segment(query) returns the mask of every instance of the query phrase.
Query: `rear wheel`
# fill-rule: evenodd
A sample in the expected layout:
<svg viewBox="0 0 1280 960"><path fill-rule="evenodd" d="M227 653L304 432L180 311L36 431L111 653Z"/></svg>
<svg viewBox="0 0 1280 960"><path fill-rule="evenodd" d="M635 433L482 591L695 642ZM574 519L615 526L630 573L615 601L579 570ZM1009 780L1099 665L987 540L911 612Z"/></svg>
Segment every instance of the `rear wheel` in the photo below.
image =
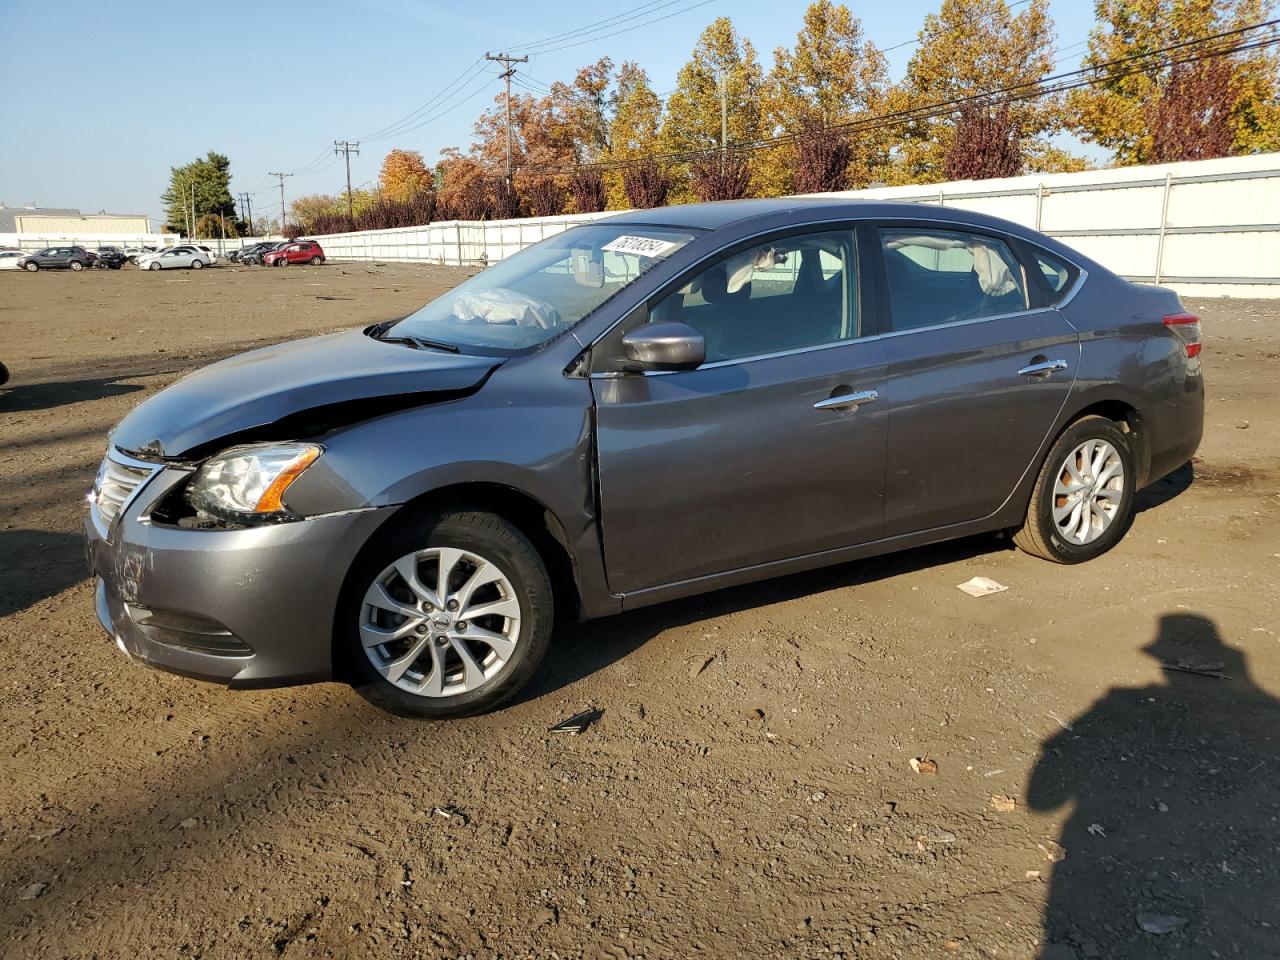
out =
<svg viewBox="0 0 1280 960"><path fill-rule="evenodd" d="M508 521L487 512L457 511L411 521L384 534L354 567L340 609L340 636L353 684L366 699L394 713L439 719L469 715L490 710L506 700L528 681L548 649L553 619L552 589L545 565L530 541Z"/></svg>
<svg viewBox="0 0 1280 960"><path fill-rule="evenodd" d="M318 265L322 262L322 258L318 255L312 257L309 261L311 265Z"/></svg>
<svg viewBox="0 0 1280 960"><path fill-rule="evenodd" d="M80 261L74 260L69 263L70 268L74 271L80 271L84 269L84 264Z"/></svg>
<svg viewBox="0 0 1280 960"><path fill-rule="evenodd" d="M1136 473L1130 439L1115 422L1100 416L1088 416L1068 426L1052 447L1037 479L1023 526L1013 536L1014 543L1025 552L1059 563L1076 563L1090 560L1112 548L1124 534L1132 520Z"/></svg>
<svg viewBox="0 0 1280 960"><path fill-rule="evenodd" d="M198 259L193 259L191 265L191 269L201 269L204 267L204 263Z"/></svg>

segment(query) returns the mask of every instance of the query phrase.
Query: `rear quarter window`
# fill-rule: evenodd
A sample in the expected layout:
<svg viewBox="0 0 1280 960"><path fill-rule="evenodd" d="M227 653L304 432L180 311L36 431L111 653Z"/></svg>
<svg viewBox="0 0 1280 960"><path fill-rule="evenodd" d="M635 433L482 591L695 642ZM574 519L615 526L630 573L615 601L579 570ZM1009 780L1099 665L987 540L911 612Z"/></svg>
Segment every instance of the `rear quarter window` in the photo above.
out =
<svg viewBox="0 0 1280 960"><path fill-rule="evenodd" d="M1031 250L1036 268L1035 272L1045 291L1048 306L1055 305L1065 298L1072 288L1079 274L1079 269L1067 261L1038 247L1033 247Z"/></svg>

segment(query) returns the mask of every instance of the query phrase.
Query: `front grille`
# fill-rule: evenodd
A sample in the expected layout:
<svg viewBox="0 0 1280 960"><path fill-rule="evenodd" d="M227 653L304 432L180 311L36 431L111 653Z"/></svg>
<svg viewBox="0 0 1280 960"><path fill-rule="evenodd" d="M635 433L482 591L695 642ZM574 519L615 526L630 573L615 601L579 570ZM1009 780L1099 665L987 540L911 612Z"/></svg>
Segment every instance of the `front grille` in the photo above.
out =
<svg viewBox="0 0 1280 960"><path fill-rule="evenodd" d="M100 467L94 485L92 499L93 508L97 513L105 528L111 524L147 480L160 469L159 465L133 460L111 447Z"/></svg>

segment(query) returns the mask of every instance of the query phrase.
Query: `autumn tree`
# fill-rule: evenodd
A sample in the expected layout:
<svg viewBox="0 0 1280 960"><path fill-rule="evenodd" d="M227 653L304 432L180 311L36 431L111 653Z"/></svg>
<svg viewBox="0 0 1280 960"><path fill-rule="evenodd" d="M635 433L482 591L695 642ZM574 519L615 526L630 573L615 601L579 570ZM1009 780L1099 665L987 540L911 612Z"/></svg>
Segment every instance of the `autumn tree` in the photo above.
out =
<svg viewBox="0 0 1280 960"><path fill-rule="evenodd" d="M853 152L848 133L843 129L823 124L819 119L809 122L795 139L794 149L795 153L793 189L798 194L837 191L847 189L850 163Z"/></svg>
<svg viewBox="0 0 1280 960"><path fill-rule="evenodd" d="M1158 144L1153 121L1170 122L1175 85L1185 93L1205 95L1217 80L1213 73L1190 73L1168 62L1179 58L1178 51L1155 55L1149 62L1153 69L1134 71L1140 60L1109 66L1113 61L1152 53L1179 44L1195 43L1218 34L1265 21L1271 13L1271 0L1095 0L1095 25L1083 66L1095 68L1097 83L1070 93L1069 102L1073 120L1083 137L1112 151L1117 161L1126 164L1151 162L1173 147ZM1224 61L1229 65L1228 89L1231 153L1246 153L1280 149L1280 87L1276 81L1280 55L1270 47L1230 54ZM1253 31L1195 46L1184 46L1179 53L1184 57L1212 52L1228 53L1240 45L1264 38L1264 31Z"/></svg>
<svg viewBox="0 0 1280 960"><path fill-rule="evenodd" d="M574 211L580 213L604 211L608 201L605 180L600 170L593 167L582 167L575 170L570 178L570 191L572 196ZM621 174L618 181L621 183Z"/></svg>
<svg viewBox="0 0 1280 960"><path fill-rule="evenodd" d="M1033 0L1015 15L1005 0L944 0L939 13L927 15L918 42L892 106L921 112L896 130L902 136L902 158L891 179L900 182L938 182L946 176L946 158L957 129L958 113L950 112L928 117L929 107L1016 86L1037 84L1052 73L1054 31L1046 0ZM1046 95L1011 104L1009 114L1010 134L1027 169L1042 171L1075 164L1059 150L1049 150L1048 138L1064 127L1061 98Z"/></svg>
<svg viewBox="0 0 1280 960"><path fill-rule="evenodd" d="M607 157L612 160L633 160L659 152L658 136L661 124L663 103L651 87L647 73L634 62L628 61L619 66L612 102L608 135L609 147ZM620 209L628 205L623 185L623 179L621 170L611 170L602 176L607 195L607 208Z"/></svg>
<svg viewBox="0 0 1280 960"><path fill-rule="evenodd" d="M1159 96L1148 108L1146 120L1152 137L1152 161L1159 162L1210 159L1230 155L1233 143L1232 106L1232 64L1224 59L1210 59L1194 63L1176 65L1172 68Z"/></svg>
<svg viewBox="0 0 1280 960"><path fill-rule="evenodd" d="M456 148L451 147L442 151L442 156L436 167L436 178L438 185L440 216L444 219L485 219L491 212L492 199L488 185L489 173L477 158L464 155Z"/></svg>
<svg viewBox="0 0 1280 960"><path fill-rule="evenodd" d="M1022 160L1009 105L1004 103L993 109L970 102L961 107L958 121L945 158L945 175L947 180L974 180L1015 176L1022 172Z"/></svg>
<svg viewBox="0 0 1280 960"><path fill-rule="evenodd" d="M726 150L700 155L690 163L690 185L696 197L702 202L739 199L749 196L751 187L751 173L747 157L741 150L731 147Z"/></svg>
<svg viewBox="0 0 1280 960"><path fill-rule="evenodd" d="M792 135L874 116L884 108L889 87L887 64L883 55L864 35L862 24L845 5L826 0L809 4L793 48L779 47L774 51L774 64L764 83L763 129L770 136ZM859 134L849 145L850 170L840 180L851 185L866 185L889 160L890 139L887 132ZM767 195L782 194L794 189L793 176L799 157L800 140L793 146L768 147L759 163L761 185Z"/></svg>
<svg viewBox="0 0 1280 960"><path fill-rule="evenodd" d="M644 209L662 206L666 204L672 185L672 178L665 168L652 157L637 161L625 168L623 175L624 188L630 205L635 208Z"/></svg>
<svg viewBox="0 0 1280 960"><path fill-rule="evenodd" d="M383 196L394 201L405 201L433 188L434 179L424 162L420 152L393 148L385 157L382 163L379 175L379 183Z"/></svg>
<svg viewBox="0 0 1280 960"><path fill-rule="evenodd" d="M703 30L696 43L690 58L677 75L676 88L669 97L659 134L659 148L663 152L701 151L721 147L722 119L722 83L728 144L739 144L757 140L761 129L761 97L763 90L763 74L753 45L736 30L728 17L719 17ZM693 199L687 185L676 184L676 200Z"/></svg>

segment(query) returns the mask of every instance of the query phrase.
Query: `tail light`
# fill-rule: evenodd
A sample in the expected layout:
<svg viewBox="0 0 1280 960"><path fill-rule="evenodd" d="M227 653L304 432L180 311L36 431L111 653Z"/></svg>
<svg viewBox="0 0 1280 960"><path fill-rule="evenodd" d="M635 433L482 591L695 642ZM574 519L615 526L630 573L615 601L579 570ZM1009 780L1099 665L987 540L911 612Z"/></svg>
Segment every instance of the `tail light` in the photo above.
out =
<svg viewBox="0 0 1280 960"><path fill-rule="evenodd" d="M1188 359L1199 357L1201 350L1201 321L1198 315L1185 312L1163 316L1163 322L1182 342Z"/></svg>

